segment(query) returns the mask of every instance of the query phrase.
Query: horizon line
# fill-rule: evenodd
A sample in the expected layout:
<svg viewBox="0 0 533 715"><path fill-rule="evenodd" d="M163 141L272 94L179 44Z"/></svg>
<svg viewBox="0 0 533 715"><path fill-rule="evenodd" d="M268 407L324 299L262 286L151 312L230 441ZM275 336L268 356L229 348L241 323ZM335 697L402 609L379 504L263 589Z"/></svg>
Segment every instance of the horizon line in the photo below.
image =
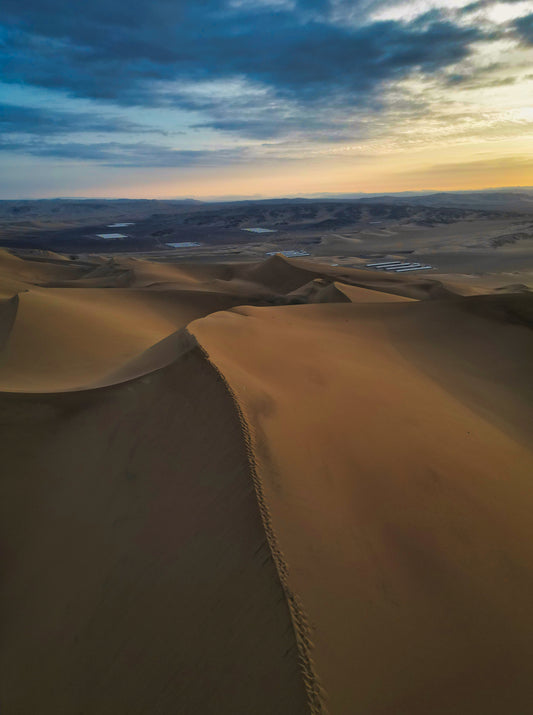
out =
<svg viewBox="0 0 533 715"><path fill-rule="evenodd" d="M510 186L492 186L479 189L422 189L403 191L364 192L318 192L302 194L284 195L219 195L200 198L196 196L182 196L150 198L139 196L130 197L117 195L105 197L99 196L88 196L22 197L0 198L0 201L83 201L88 200L111 201L186 201L206 203L241 201L290 200L306 199L310 200L315 199L356 198L387 196L414 196L440 194L451 194L480 193L494 191L533 190L533 185L514 185Z"/></svg>

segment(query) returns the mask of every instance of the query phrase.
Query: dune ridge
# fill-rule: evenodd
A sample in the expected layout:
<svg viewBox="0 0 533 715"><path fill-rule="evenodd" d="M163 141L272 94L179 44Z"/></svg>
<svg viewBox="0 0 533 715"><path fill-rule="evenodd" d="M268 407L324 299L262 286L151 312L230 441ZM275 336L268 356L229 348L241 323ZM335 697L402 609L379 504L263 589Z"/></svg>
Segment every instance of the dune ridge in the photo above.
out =
<svg viewBox="0 0 533 715"><path fill-rule="evenodd" d="M215 363L210 358L205 348L199 345L199 349L206 359L216 372L232 400L239 420L246 449L250 471L265 533L271 554L277 569L278 576L290 610L299 652L299 660L308 699L310 715L327 715L323 688L317 675L312 657L312 632L301 601L296 593L292 590L288 575L288 567L283 553L280 547L273 527L272 520L258 468L254 448L254 441L251 434L251 425L246 419L241 405L231 385Z"/></svg>
<svg viewBox="0 0 533 715"><path fill-rule="evenodd" d="M189 328L209 351L235 390L254 439L253 446L277 538L289 564L289 581L298 592L312 624L313 659L331 712L396 713L499 713L507 702L521 712L532 695L526 663L530 661L533 622L525 607L533 593L530 545L533 539L529 515L533 505L529 479L533 466L532 447L521 440L517 422L531 433L531 390L523 383L533 352L533 335L524 325L508 326L494 311L492 296L475 301L477 313L488 302L489 327L483 326L485 344L460 329L456 338L451 327L464 317L471 328L480 320L460 301L319 305L264 309L242 308L196 320ZM484 389L491 389L502 365L513 364L518 376L508 375L506 391L495 391L484 404L463 395L472 359L480 362ZM433 370L434 350L456 355L466 366L452 365L461 378L452 385ZM426 336L426 320L435 321L449 314L435 346L438 329ZM502 356L492 365L486 346L500 343ZM439 613L451 620L453 631L442 630ZM509 560L517 571L511 581L505 562ZM506 349L500 330L512 332ZM492 676L481 689L478 684L494 669ZM458 683L450 691L446 682Z"/></svg>
<svg viewBox="0 0 533 715"><path fill-rule="evenodd" d="M244 304L281 305L294 303L347 302L352 298L358 302L372 300L401 300L397 293L427 296L424 291L440 290L440 283L379 276L359 270L339 270L275 256L259 264L182 266L155 263L133 258L69 260L40 255L23 259L3 251L0 255L0 290L3 285L13 303L2 303L4 320L10 315L9 336L0 355L0 391L39 392L80 389L104 384L107 375L124 372L125 364L141 359L140 355L196 318Z"/></svg>
<svg viewBox="0 0 533 715"><path fill-rule="evenodd" d="M224 385L199 348L192 345L176 362L125 385L51 395L5 395L0 398L1 449L9 469L0 482L2 543L10 546L3 554L3 575L0 598L3 626L0 679L4 711L52 713L80 711L96 714L202 712L306 713L308 708L289 611L265 537L238 418Z"/></svg>
<svg viewBox="0 0 533 715"><path fill-rule="evenodd" d="M533 655L531 513L533 509L531 433L533 395L528 377L533 357L533 295L523 292L465 295L439 280L382 274L275 256L261 263L177 265L127 257L70 259L42 254L31 260L0 253L0 444L6 469L0 481L0 532L4 575L0 589L3 638L0 647L0 690L6 712L85 712L89 715L169 714L174 712L400 715L520 711L533 696L527 665Z"/></svg>

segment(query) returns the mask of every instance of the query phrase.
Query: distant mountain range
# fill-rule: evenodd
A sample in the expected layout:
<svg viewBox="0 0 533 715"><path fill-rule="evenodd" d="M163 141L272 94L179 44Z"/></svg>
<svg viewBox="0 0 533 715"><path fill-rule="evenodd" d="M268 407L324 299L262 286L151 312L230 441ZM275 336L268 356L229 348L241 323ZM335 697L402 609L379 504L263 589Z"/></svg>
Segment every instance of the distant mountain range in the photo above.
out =
<svg viewBox="0 0 533 715"><path fill-rule="evenodd" d="M479 210L502 211L533 212L533 189L526 188L516 192L503 190L464 192L444 192L421 195L398 196L386 195L357 199L365 203L372 202L417 205L440 208L448 207L453 208L469 208Z"/></svg>
<svg viewBox="0 0 533 715"><path fill-rule="evenodd" d="M263 199L247 198L221 201L202 201L190 198L161 200L151 199L128 199L76 198L0 200L0 222L33 222L37 220L64 222L96 223L105 219L120 220L127 216L129 221L144 218L150 215L181 213L185 211L231 209L237 207L324 204L331 202L356 205L376 205L416 206L439 209L444 208L482 211L533 214L533 187L519 187L511 189L489 189L480 191L424 192L410 192L378 194L328 194L320 196L284 197Z"/></svg>

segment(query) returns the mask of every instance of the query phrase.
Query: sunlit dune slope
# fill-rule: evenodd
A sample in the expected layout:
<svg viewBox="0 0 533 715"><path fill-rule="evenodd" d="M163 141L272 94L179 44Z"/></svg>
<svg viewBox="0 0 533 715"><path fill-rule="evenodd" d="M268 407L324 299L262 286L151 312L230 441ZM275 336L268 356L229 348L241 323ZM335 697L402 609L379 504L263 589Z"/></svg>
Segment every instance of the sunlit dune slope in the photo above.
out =
<svg viewBox="0 0 533 715"><path fill-rule="evenodd" d="M478 299L357 305L320 305L262 309L242 308L204 318L188 326L232 385L250 426L257 466L279 545L288 564L289 580L312 624L312 655L331 713L454 714L527 712L533 697L530 665L533 658L533 488L533 456L525 444L533 419L531 380L533 333L521 323L532 306L482 296Z"/></svg>
<svg viewBox="0 0 533 715"><path fill-rule="evenodd" d="M26 289L30 285L51 280L72 279L78 278L84 274L84 269L76 263L70 262L66 258L57 256L53 254L41 252L37 255L33 256L31 260L22 258L12 254L6 250L0 248L0 299L4 296L10 297L18 292Z"/></svg>
<svg viewBox="0 0 533 715"><path fill-rule="evenodd" d="M93 257L79 261L38 254L25 259L4 252L0 257L0 284L6 288L5 298L0 298L0 336L4 335L3 350L0 343L0 391L39 392L85 388L104 384L108 376L137 376L139 371L134 365L146 364L146 371L162 366L159 357L153 364L140 356L156 344L187 325L190 321L217 311L248 303L261 305L309 302L345 302L350 300L349 290L357 292L357 300L395 300L397 295L382 292L374 286L376 280L380 284L384 279L370 272L344 271L344 279L356 283L365 280L365 288L347 287L343 290L340 283L314 264L301 266L277 256L259 264L191 265L160 264L128 257L105 259ZM384 281L396 291L419 294L424 289L415 281Z"/></svg>
<svg viewBox="0 0 533 715"><path fill-rule="evenodd" d="M33 288L19 295L17 312L6 347L0 357L0 390L13 391L45 392L91 385L99 381L108 373L195 318L235 305L238 301L223 294L175 291L169 292L143 292L129 289Z"/></svg>
<svg viewBox="0 0 533 715"><path fill-rule="evenodd" d="M440 280L328 266L276 256L260 263L174 264L124 256L67 258L41 252L18 256L0 251L0 532L2 576L0 583L0 708L7 713L111 715L239 714L254 715L455 715L527 713L533 700L530 663L533 659L533 507L531 429L533 422L533 296L520 292L467 296Z"/></svg>
<svg viewBox="0 0 533 715"><path fill-rule="evenodd" d="M416 299L402 295L391 293L387 293L376 289L372 290L365 287L349 285L345 283L334 282L335 288L341 293L345 295L349 302L356 303L383 303L408 302Z"/></svg>

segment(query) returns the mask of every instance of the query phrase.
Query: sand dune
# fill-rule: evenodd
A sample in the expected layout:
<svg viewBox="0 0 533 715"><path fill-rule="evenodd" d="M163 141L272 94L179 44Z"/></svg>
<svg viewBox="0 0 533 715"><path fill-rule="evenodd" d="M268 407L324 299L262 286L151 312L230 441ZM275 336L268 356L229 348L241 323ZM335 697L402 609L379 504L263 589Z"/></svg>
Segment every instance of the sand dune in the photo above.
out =
<svg viewBox="0 0 533 715"><path fill-rule="evenodd" d="M124 367L154 345L195 319L217 311L250 302L258 304L302 302L345 302L359 291L357 300L392 300L397 296L378 291L383 281L395 291L424 295L418 281L397 281L361 271L344 271L343 278L354 282L366 281L366 289L346 285L343 290L333 274L318 270L316 264L300 265L277 256L258 264L183 266L160 264L129 258L98 260L90 265L44 258L25 260L6 253L3 258L5 274L17 276L20 281L9 294L17 303L16 320L12 319L15 302L4 302L4 323L9 325L9 340L0 356L0 391L48 392L102 385L106 375L124 373ZM64 281L63 275L79 275Z"/></svg>
<svg viewBox="0 0 533 715"><path fill-rule="evenodd" d="M350 300L346 293L341 290L340 286L333 281L327 281L321 278L317 278L290 292L290 296L303 303L310 303L349 302Z"/></svg>
<svg viewBox="0 0 533 715"><path fill-rule="evenodd" d="M14 297L0 299L0 350L3 350L6 346L10 337L12 328L14 324L17 314L19 300L18 295L12 296Z"/></svg>
<svg viewBox="0 0 533 715"><path fill-rule="evenodd" d="M167 292L146 292L124 289L36 288L20 294L17 315L6 347L0 359L0 390L8 391L45 392L86 387L101 380L104 375L119 367L193 319L234 305L241 300L222 294L179 291Z"/></svg>
<svg viewBox="0 0 533 715"><path fill-rule="evenodd" d="M25 289L29 285L33 285L50 280L75 279L83 275L84 269L76 263L64 258L59 258L54 254L47 252L39 252L25 259L14 255L4 249L0 249L0 291L10 293Z"/></svg>
<svg viewBox="0 0 533 715"><path fill-rule="evenodd" d="M532 424L531 391L522 390L533 358L533 337L528 329L492 319L490 308L482 319L458 303L410 302L397 304L299 306L265 309L243 308L198 320L189 327L225 374L241 402L253 436L254 452L277 538L289 566L289 580L314 626L312 656L332 713L474 713L525 712L532 698L531 673L533 618L529 606L533 594L532 455L521 439Z"/></svg>
<svg viewBox="0 0 533 715"><path fill-rule="evenodd" d="M345 295L351 303L369 303L408 302L416 299L406 296L374 290L359 286L353 286L343 283L335 282L334 284L338 291Z"/></svg>
<svg viewBox="0 0 533 715"><path fill-rule="evenodd" d="M533 652L532 404L533 298L527 291L464 296L441 280L390 275L277 257L259 263L178 265L124 257L71 259L43 254L26 259L3 251L0 257L0 437L4 468L0 483L2 561L0 680L3 713L103 715L198 713L385 715L526 713L533 698L530 669Z"/></svg>
<svg viewBox="0 0 533 715"><path fill-rule="evenodd" d="M3 625L0 664L3 710L7 713L187 713L306 713L307 707L288 610L266 543L237 416L225 388L197 348L163 371L122 387L39 397L5 397L0 400L3 460L8 466L1 479L3 573L0 600Z"/></svg>

